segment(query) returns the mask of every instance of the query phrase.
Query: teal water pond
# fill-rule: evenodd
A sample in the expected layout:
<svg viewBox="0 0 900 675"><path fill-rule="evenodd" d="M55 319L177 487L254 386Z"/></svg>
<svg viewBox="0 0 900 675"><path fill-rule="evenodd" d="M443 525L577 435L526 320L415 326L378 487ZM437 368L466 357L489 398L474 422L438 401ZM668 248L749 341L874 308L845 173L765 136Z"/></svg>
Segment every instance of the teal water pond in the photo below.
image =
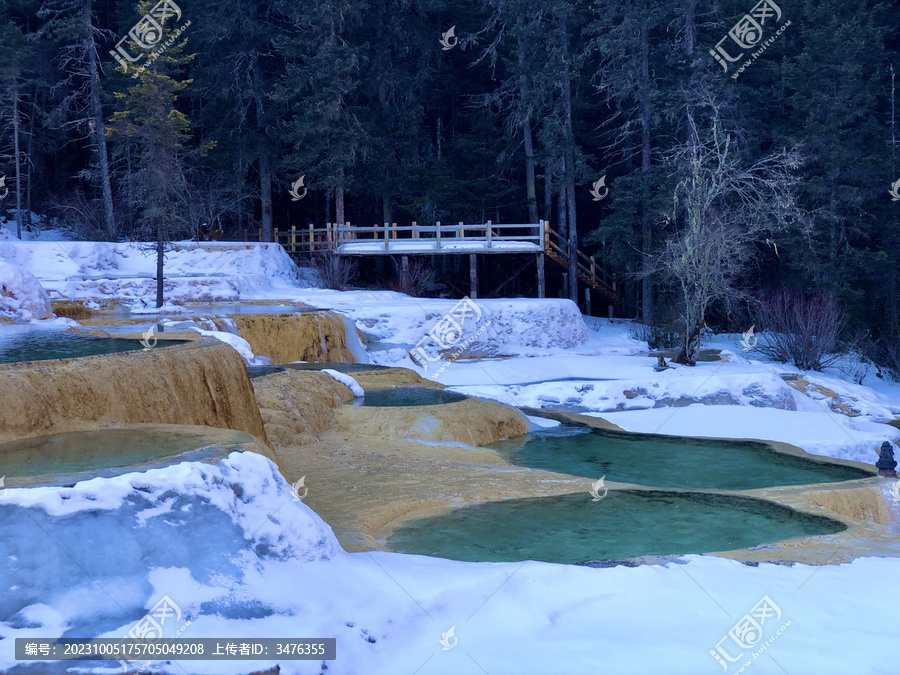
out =
<svg viewBox="0 0 900 675"><path fill-rule="evenodd" d="M329 369L344 373L349 373L364 372L389 369L388 367L374 364L354 363L336 363L321 362L317 363L284 364L253 366L248 366L248 373L251 379L289 370L322 371L320 370Z"/></svg>
<svg viewBox="0 0 900 675"><path fill-rule="evenodd" d="M188 430L175 430L169 427L162 431L151 429L138 429L126 427L62 433L28 438L0 444L0 473L10 478L19 478L52 474L72 474L87 472L99 475L105 470L149 462L190 451L208 445L208 440L201 434Z"/></svg>
<svg viewBox="0 0 900 675"><path fill-rule="evenodd" d="M766 501L745 497L713 494L615 490L596 502L589 493L537 498L515 499L457 508L444 515L411 521L395 531L386 541L389 550L473 562L508 562L528 560L570 564L651 555L691 554L733 550L800 536L834 534L847 529L842 523L828 518L803 513Z"/></svg>
<svg viewBox="0 0 900 675"><path fill-rule="evenodd" d="M446 404L465 400L467 396L444 389L440 389L420 387L404 387L398 388L368 391L364 396L352 405L385 407L409 407Z"/></svg>
<svg viewBox="0 0 900 675"><path fill-rule="evenodd" d="M0 339L0 363L9 363L63 359L118 353L143 349L144 345L137 339L111 337L107 338L52 330L30 330ZM154 348L162 348L185 342L184 340L158 340Z"/></svg>
<svg viewBox="0 0 900 675"><path fill-rule="evenodd" d="M650 486L701 489L742 490L776 486L834 482L871 477L873 473L857 468L781 453L762 442L714 440L616 432L582 426L565 425L489 445L513 464L599 479Z"/></svg>

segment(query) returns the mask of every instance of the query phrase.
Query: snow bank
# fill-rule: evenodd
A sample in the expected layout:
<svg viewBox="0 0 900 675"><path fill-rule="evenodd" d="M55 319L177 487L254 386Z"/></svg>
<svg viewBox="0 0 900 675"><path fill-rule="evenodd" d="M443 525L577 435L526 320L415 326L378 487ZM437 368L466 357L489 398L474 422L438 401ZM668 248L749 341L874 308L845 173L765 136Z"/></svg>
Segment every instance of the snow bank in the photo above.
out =
<svg viewBox="0 0 900 675"><path fill-rule="evenodd" d="M322 369L321 372L326 374L333 378L336 381L346 386L356 398L366 395L363 389L355 379L349 375L332 369Z"/></svg>
<svg viewBox="0 0 900 675"><path fill-rule="evenodd" d="M27 322L33 319L45 319L54 317L47 293L33 274L23 268L0 259L0 316L5 316L17 322Z"/></svg>
<svg viewBox="0 0 900 675"><path fill-rule="evenodd" d="M230 345L240 354L249 365L270 365L274 362L269 358L264 356L255 356L249 343L238 335L234 333L224 331L206 330L197 327L191 326L187 330L195 331L204 336L215 339Z"/></svg>
<svg viewBox="0 0 900 675"><path fill-rule="evenodd" d="M568 349L584 344L590 336L577 305L570 300L521 298L517 299L495 299L470 301L478 310L470 308L464 321L462 342L474 338L467 350L467 355L535 354L548 349ZM400 346L410 349L421 342L462 300L417 298L394 292L373 292L301 291L293 297L314 306L337 310L354 320L366 336L371 350L383 344Z"/></svg>
<svg viewBox="0 0 900 675"><path fill-rule="evenodd" d="M184 242L174 244L165 256L165 293L168 301L228 301L289 295L311 280L309 274L300 270L280 245L271 243ZM48 289L72 299L102 299L117 298L133 301L155 299L155 253L147 248L147 244L95 242L0 241L0 258L27 269Z"/></svg>

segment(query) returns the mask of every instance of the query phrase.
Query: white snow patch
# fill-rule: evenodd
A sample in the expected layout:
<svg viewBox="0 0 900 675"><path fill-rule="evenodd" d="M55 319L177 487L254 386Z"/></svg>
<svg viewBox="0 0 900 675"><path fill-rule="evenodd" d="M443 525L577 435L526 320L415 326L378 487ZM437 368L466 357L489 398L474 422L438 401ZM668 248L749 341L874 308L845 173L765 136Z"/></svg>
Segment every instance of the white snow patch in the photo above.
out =
<svg viewBox="0 0 900 675"><path fill-rule="evenodd" d="M356 398L366 395L363 389L355 379L348 374L331 369L322 369L321 372L326 374L333 378L336 381L346 386Z"/></svg>

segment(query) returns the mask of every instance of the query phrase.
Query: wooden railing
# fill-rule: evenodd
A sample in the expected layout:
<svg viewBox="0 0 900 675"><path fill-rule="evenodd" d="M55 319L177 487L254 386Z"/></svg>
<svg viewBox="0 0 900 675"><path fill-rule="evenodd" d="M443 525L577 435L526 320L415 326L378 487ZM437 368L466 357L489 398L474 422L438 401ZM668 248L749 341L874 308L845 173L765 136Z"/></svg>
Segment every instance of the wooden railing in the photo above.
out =
<svg viewBox="0 0 900 675"><path fill-rule="evenodd" d="M568 242L545 221L534 224L495 224L489 221L483 224L465 224L461 222L454 225L437 223L433 226L420 225L415 222L407 226L399 226L395 223L366 227L353 226L348 222L342 225L329 223L323 228L293 226L288 230L275 229L273 239L291 253L304 253L332 250L339 252L344 244L383 241L383 252L392 252L392 242L402 241L431 240L419 250L405 246L396 251L404 254L427 253L435 251L451 252L445 249L445 244L480 243L489 251L528 252L505 247L495 248L495 242L529 243L560 265L569 269ZM580 280L612 301L617 300L617 283L607 269L593 257L577 250L577 272ZM368 247L361 250L350 247L342 253L363 255L377 253ZM263 231L259 229L253 240L263 241ZM460 253L478 252L466 247L459 249ZM244 241L250 241L250 232L244 229Z"/></svg>
<svg viewBox="0 0 900 675"><path fill-rule="evenodd" d="M495 224L489 221L484 224L466 224L461 222L452 226L438 222L433 226L418 225L414 222L408 226L399 226L395 223L369 227L352 226L349 222L343 225L329 223L323 228L316 228L311 225L305 228L292 227L288 230L275 229L273 239L290 252L311 252L338 249L345 244L379 240L384 242L384 250L390 251L392 241L426 239L433 240L433 247L429 241L428 249L441 250L444 242L461 243L481 243L491 250L496 242L528 243L541 248L543 237L543 224ZM244 230L244 241L250 241L249 230ZM253 240L262 241L262 229Z"/></svg>
<svg viewBox="0 0 900 675"><path fill-rule="evenodd" d="M582 281L611 299L617 299L617 284L614 278L602 264L597 262L595 256L587 256L581 250L576 250L577 256L577 274ZM568 244L559 233L550 228L549 223L544 222L544 250L546 255L562 266L569 268Z"/></svg>

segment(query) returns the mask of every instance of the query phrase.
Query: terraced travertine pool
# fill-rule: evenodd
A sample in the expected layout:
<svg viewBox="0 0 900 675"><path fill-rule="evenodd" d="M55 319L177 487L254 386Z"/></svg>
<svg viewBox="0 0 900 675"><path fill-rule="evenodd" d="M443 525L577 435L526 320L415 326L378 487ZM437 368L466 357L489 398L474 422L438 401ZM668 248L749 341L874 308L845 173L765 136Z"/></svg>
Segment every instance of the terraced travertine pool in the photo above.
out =
<svg viewBox="0 0 900 675"><path fill-rule="evenodd" d="M453 403L465 400L466 396L449 390L420 387L396 387L398 388L367 391L364 396L352 405L365 406L388 407L413 407Z"/></svg>
<svg viewBox="0 0 900 675"><path fill-rule="evenodd" d="M27 438L0 444L0 471L8 480L51 475L66 475L80 480L118 473L121 468L151 462L209 446L211 433L240 435L240 432L199 429L166 425L142 425L125 427L61 433Z"/></svg>
<svg viewBox="0 0 900 675"><path fill-rule="evenodd" d="M38 330L17 331L0 339L0 363L11 363L76 358L140 350L145 347L140 340L114 337L102 337L44 329ZM159 340L156 344L157 349L185 342L182 340Z"/></svg>
<svg viewBox="0 0 900 675"><path fill-rule="evenodd" d="M608 431L580 425L564 425L489 445L513 464L598 479L604 475L607 480L648 486L696 489L744 490L776 486L836 482L870 477L875 474L859 468L782 453L763 442L711 440Z"/></svg>
<svg viewBox="0 0 900 675"><path fill-rule="evenodd" d="M447 514L410 521L394 531L385 542L389 550L473 562L505 562L531 560L559 563L573 563L630 558L639 556L699 553L734 550L795 537L838 533L846 529L845 525L829 518L803 513L763 500L730 495L652 491L613 490L597 502L588 492L551 497L504 500L457 508Z"/></svg>

